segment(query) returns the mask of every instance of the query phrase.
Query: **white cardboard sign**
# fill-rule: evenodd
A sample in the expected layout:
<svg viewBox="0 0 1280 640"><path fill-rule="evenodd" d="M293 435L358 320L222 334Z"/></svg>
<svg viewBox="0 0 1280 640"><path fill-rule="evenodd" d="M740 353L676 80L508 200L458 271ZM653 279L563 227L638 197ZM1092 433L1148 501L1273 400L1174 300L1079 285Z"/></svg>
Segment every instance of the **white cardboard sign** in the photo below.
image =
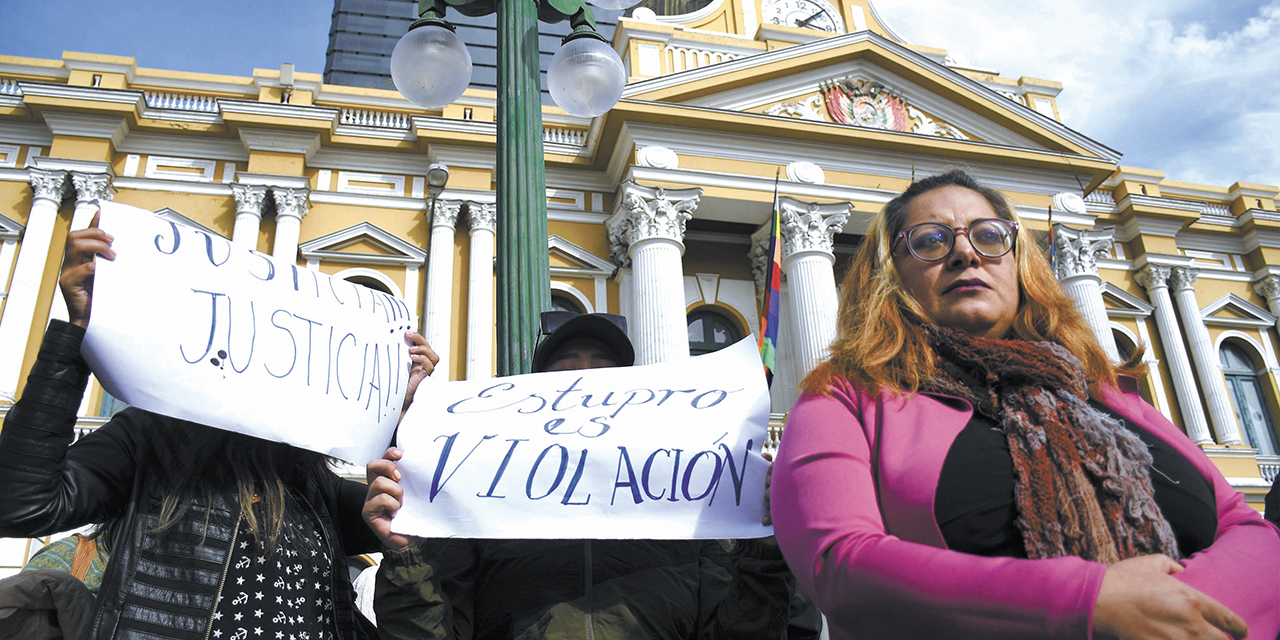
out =
<svg viewBox="0 0 1280 640"><path fill-rule="evenodd" d="M758 352L748 339L718 352L676 362L653 365L531 374L494 379L422 384L401 425L397 440L405 455L399 463L405 500L393 523L394 532L425 537L508 538L684 539L751 538L772 535L771 527L763 526L765 475L769 463L760 456L767 432L769 400Z"/></svg>
<svg viewBox="0 0 1280 640"><path fill-rule="evenodd" d="M115 261L97 259L92 308L83 354L106 390L131 405L165 415L317 451L360 465L381 456L397 424L407 385L410 360L403 332L416 326L416 318L403 300L247 249L234 247L229 241L200 229L168 221L144 210L112 202L100 202L100 227L114 236Z"/></svg>

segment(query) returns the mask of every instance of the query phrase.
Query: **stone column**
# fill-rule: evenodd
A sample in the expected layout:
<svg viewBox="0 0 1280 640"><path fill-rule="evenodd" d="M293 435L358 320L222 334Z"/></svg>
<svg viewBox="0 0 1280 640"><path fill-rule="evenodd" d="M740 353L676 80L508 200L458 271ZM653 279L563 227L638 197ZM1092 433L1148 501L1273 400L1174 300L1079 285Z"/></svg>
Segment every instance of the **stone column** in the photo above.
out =
<svg viewBox="0 0 1280 640"><path fill-rule="evenodd" d="M431 219L431 231L427 270L426 294L422 311L424 336L440 358L436 367L447 374L450 363L450 351L455 224L462 205L461 201L435 200L427 212Z"/></svg>
<svg viewBox="0 0 1280 640"><path fill-rule="evenodd" d="M1135 274L1136 281L1146 289L1153 306L1161 342L1168 364L1177 400L1188 436L1197 444L1212 444L1213 440L1201 405L1199 401L1200 396L1194 380L1191 364L1184 347L1173 304L1168 289L1168 282L1172 271L1170 267L1148 264Z"/></svg>
<svg viewBox="0 0 1280 640"><path fill-rule="evenodd" d="M491 378L493 367L494 279L496 208L493 203L468 202L468 211L470 226L470 247L467 352L467 380Z"/></svg>
<svg viewBox="0 0 1280 640"><path fill-rule="evenodd" d="M29 172L29 181L33 191L33 202L22 240L0 324L0 401L13 402L20 379L23 361L36 312L37 300L44 284L43 279L59 207L65 191L66 172L41 170L32 168Z"/></svg>
<svg viewBox="0 0 1280 640"><path fill-rule="evenodd" d="M617 210L606 222L614 260L622 266L632 268L635 284L630 331L638 365L689 358L687 320L685 311L682 260L685 226L697 206L702 189L698 188L675 190L645 187L626 180L620 186Z"/></svg>
<svg viewBox="0 0 1280 640"><path fill-rule="evenodd" d="M1114 240L1114 228L1095 230L1077 230L1059 224L1054 226L1057 277L1066 293L1075 303L1078 310L1092 330L1109 358L1114 362L1118 362L1120 357L1110 325L1102 295L1101 279L1098 273L1096 260L1098 255L1106 255Z"/></svg>
<svg viewBox="0 0 1280 640"><path fill-rule="evenodd" d="M1252 284L1256 293L1265 299L1272 314L1277 317L1277 330L1280 331L1280 276L1274 275L1267 275Z"/></svg>
<svg viewBox="0 0 1280 640"><path fill-rule="evenodd" d="M233 246L257 250L260 224L265 204L268 188L265 186L234 183L231 187L236 205L236 214L232 237ZM296 247L297 242L295 237L294 243Z"/></svg>
<svg viewBox="0 0 1280 640"><path fill-rule="evenodd" d="M272 253L274 257L285 259L291 262L296 262L300 233L300 223L309 210L309 189L272 187L271 191L275 202L277 225Z"/></svg>
<svg viewBox="0 0 1280 640"><path fill-rule="evenodd" d="M848 203L825 205L798 202L786 197L780 199L782 230L782 264L787 277L789 293L788 300L793 332L792 345L795 349L794 363L797 381L801 379L818 364L828 357L830 346L837 332L838 299L833 269L834 259L833 246L834 234L843 229L851 207Z"/></svg>
<svg viewBox="0 0 1280 640"><path fill-rule="evenodd" d="M1170 280L1182 322L1191 350L1191 355L1209 410L1209 417L1220 444L1242 444L1240 431L1221 369L1220 361L1200 312L1194 289L1194 282L1198 275L1198 269L1174 266Z"/></svg>

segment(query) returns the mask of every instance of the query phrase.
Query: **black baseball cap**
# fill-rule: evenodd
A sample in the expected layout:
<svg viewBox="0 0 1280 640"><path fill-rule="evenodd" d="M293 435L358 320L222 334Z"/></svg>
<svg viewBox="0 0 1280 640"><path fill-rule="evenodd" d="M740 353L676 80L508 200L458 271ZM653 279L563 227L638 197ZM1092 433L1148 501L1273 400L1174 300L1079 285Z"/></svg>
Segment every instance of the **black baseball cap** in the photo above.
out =
<svg viewBox="0 0 1280 640"><path fill-rule="evenodd" d="M626 333L626 318L619 315L603 313L579 314L569 311L550 311L541 313L541 329L544 337L536 349L533 357L532 372L542 372L552 364L551 358L562 345L571 340L581 338L591 338L600 342L615 355L620 366L632 366L635 360L634 348Z"/></svg>

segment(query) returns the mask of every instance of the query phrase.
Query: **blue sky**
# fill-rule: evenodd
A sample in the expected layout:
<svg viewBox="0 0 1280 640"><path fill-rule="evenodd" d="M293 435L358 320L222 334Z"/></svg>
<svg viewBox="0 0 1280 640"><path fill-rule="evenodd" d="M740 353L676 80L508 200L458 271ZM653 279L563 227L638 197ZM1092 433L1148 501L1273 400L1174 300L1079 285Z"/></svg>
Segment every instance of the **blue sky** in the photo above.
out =
<svg viewBox="0 0 1280 640"><path fill-rule="evenodd" d="M890 27L913 43L943 48L968 59L972 66L999 71L1007 77L1029 76L1056 80L1066 85L1057 100L1064 123L1124 153L1121 164L1165 171L1167 178L1223 186L1241 181L1280 185L1280 38L1280 0L1067 0L952 0L872 0ZM213 4L162 1L71 2L67 0L0 0L0 13L9 27L0 42L0 54L58 59L64 50L132 56L144 67L249 76L253 68L274 68L289 61L301 72L322 73L333 2L324 0L229 0Z"/></svg>

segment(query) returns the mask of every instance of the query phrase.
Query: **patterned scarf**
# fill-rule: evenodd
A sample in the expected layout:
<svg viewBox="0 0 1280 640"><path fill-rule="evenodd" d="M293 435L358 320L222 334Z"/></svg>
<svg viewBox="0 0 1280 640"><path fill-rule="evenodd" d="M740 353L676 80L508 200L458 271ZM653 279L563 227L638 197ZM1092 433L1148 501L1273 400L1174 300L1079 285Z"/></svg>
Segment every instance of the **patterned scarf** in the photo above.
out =
<svg viewBox="0 0 1280 640"><path fill-rule="evenodd" d="M1069 555L1110 564L1139 555L1162 553L1176 560L1181 559L1172 530L1157 506L1150 477L1152 457L1139 437L1108 415L1088 405L1087 384L1079 361L1058 344L977 338L957 330L930 326L925 329L937 358L937 377L921 389L968 399L978 413L998 424L1007 437L1015 472L1015 504L1017 520L1029 558L1049 558Z"/></svg>

